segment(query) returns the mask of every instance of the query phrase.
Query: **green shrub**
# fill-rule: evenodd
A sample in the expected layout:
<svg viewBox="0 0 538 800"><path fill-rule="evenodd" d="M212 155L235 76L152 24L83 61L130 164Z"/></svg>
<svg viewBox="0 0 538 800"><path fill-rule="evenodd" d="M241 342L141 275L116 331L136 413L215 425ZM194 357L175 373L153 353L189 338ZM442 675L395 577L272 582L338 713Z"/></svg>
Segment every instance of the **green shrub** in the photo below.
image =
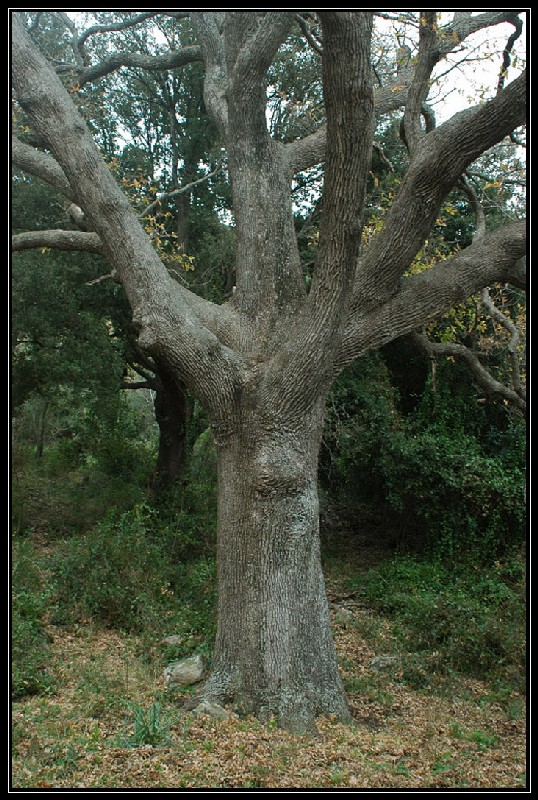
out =
<svg viewBox="0 0 538 800"><path fill-rule="evenodd" d="M186 469L185 479L180 486L175 486L155 502L161 532L160 536L165 543L170 557L175 563L213 557L215 553L216 539L217 501L216 453L210 429L206 428L193 442Z"/></svg>
<svg viewBox="0 0 538 800"><path fill-rule="evenodd" d="M422 542L429 554L447 561L491 562L525 539L524 475L518 464L504 465L499 459L483 456L475 439L464 434L456 435L442 429L427 428L412 435L404 434L395 435L385 442L381 459L390 523L404 534L410 533Z"/></svg>
<svg viewBox="0 0 538 800"><path fill-rule="evenodd" d="M24 540L15 542L13 550L12 576L11 635L12 677L12 696L17 700L27 695L48 692L53 687L53 678L50 668L50 656L48 648L48 638L45 627L45 615L48 609L49 593L43 584L41 573L30 543Z"/></svg>
<svg viewBox="0 0 538 800"><path fill-rule="evenodd" d="M113 513L87 533L62 544L55 555L53 568L56 593L56 621L61 623L90 619L102 625L148 636L154 641L172 633L182 635L181 655L209 648L214 632L216 577L215 559L208 557L181 560L176 557L181 532L169 530L156 510L141 504L126 513Z"/></svg>
<svg viewBox="0 0 538 800"><path fill-rule="evenodd" d="M122 514L112 513L85 535L64 543L55 558L54 573L57 595L57 616L60 621L89 617L107 626L135 632L157 623L171 604L170 592L171 568L162 544L155 535L153 524L154 512L145 505L140 505Z"/></svg>
<svg viewBox="0 0 538 800"><path fill-rule="evenodd" d="M177 653L177 657L197 652L201 652L208 656L212 648L216 631L217 570L215 557L201 557L195 560L178 565L172 587L180 605L174 623L174 632L183 636L182 649Z"/></svg>
<svg viewBox="0 0 538 800"><path fill-rule="evenodd" d="M402 413L389 373L379 354L371 354L361 359L342 375L329 398L327 423L322 451L321 478L332 492L343 494L347 501L375 512L383 511L383 525L396 542L447 562L492 563L525 541L525 423L502 408L481 405L468 373L461 365L444 362L438 365L435 386L430 380L414 404L406 404L407 413Z"/></svg>
<svg viewBox="0 0 538 800"><path fill-rule="evenodd" d="M508 682L518 691L522 690L525 678L525 656L526 622L524 567L522 557L512 557L504 562L498 562L486 569L450 569L438 562L430 562L407 556L397 558L368 573L363 586L365 596L371 604L394 620L396 633L409 656L407 660L410 675L439 673L446 674L453 670L480 678Z"/></svg>

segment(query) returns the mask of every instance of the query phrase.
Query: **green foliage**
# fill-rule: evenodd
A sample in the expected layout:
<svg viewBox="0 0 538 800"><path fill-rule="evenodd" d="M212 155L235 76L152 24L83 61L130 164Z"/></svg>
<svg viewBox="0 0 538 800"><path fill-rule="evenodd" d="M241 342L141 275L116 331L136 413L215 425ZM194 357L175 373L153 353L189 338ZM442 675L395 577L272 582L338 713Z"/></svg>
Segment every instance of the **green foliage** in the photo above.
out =
<svg viewBox="0 0 538 800"><path fill-rule="evenodd" d="M448 561L455 559L475 562L496 558L515 543L520 543L524 537L524 511L522 501L522 476L516 467L505 471L495 459L483 457L477 450L475 442L463 437L455 439L446 433L426 431L413 438L400 436L386 447L383 454L383 466L387 496L393 524L405 535L412 531L415 537L421 533L429 553Z"/></svg>
<svg viewBox="0 0 538 800"><path fill-rule="evenodd" d="M525 483L524 432L516 421L505 418L504 447L492 448L492 428L484 412L477 403L477 395L464 368L447 362L439 371L437 387L428 386L415 413L410 415L402 429L384 443L381 459L386 495L392 522L404 535L410 529L422 536L429 555L444 559L448 563L455 560L473 563L491 562L525 540ZM494 428L498 440L501 432Z"/></svg>
<svg viewBox="0 0 538 800"><path fill-rule="evenodd" d="M362 360L342 377L331 396L322 477L344 488L347 499L366 505L384 507L384 525L394 532L400 544L420 548L431 556L448 562L490 563L525 540L525 437L523 424L505 411L490 413L477 403L477 394L464 367L447 362L438 366L435 386L431 381L408 414L401 414L389 374L378 354Z"/></svg>
<svg viewBox="0 0 538 800"><path fill-rule="evenodd" d="M179 530L172 531L161 514L147 505L141 504L122 514L112 512L101 522L83 536L74 538L59 545L53 560L53 574L56 594L55 621L61 623L89 620L104 626L149 636L154 641L159 636L174 633L183 637L181 653L189 653L202 647L207 650L214 631L215 587L215 562L213 558L201 557L182 561L178 559L178 548L184 555L189 549L181 547Z"/></svg>
<svg viewBox="0 0 538 800"><path fill-rule="evenodd" d="M152 511L148 506L140 505L121 515L113 512L84 536L64 543L59 549L54 560L54 576L57 593L57 621L91 618L106 626L136 632L157 624L161 616L170 610L170 568L161 542L152 534Z"/></svg>
<svg viewBox="0 0 538 800"><path fill-rule="evenodd" d="M136 414L127 395L118 393L115 398L115 403L111 406L108 419L91 416L88 420L87 429L84 436L87 449L93 456L99 468L107 475L131 480L133 482L142 484L147 481L152 469L154 454L143 439Z"/></svg>
<svg viewBox="0 0 538 800"><path fill-rule="evenodd" d="M436 675L447 675L454 671L506 685L512 690L524 691L525 673L525 570L522 555L514 555L487 568L450 568L439 563L408 556L398 557L368 572L362 586L367 601L394 620L396 633L408 655L404 664L403 677L417 689L429 685Z"/></svg>
<svg viewBox="0 0 538 800"><path fill-rule="evenodd" d="M331 490L349 500L356 498L374 503L383 497L383 476L381 470L376 467L382 442L399 423L396 407L396 393L391 383L389 374L380 354L376 352L363 357L344 373L334 386L327 405L327 421L321 453L321 478L330 486ZM365 498L357 498L357 490L359 486L365 487Z"/></svg>
<svg viewBox="0 0 538 800"><path fill-rule="evenodd" d="M45 627L45 616L48 606L50 592L44 585L32 544L24 540L16 540L13 550L11 594L12 592L11 617L12 697L19 699L27 695L45 693L53 687L53 680L49 663L48 638Z"/></svg>
<svg viewBox="0 0 538 800"><path fill-rule="evenodd" d="M120 351L112 338L103 313L103 293L86 286L86 281L107 270L97 257L82 254L70 258L64 253L23 252L14 254L12 276L12 330L13 398L15 409L34 393L54 401L59 390L65 391L67 387L76 394L84 392L93 397L99 396L101 405L110 395L117 391L120 384L123 365ZM101 301L95 305L97 293Z"/></svg>

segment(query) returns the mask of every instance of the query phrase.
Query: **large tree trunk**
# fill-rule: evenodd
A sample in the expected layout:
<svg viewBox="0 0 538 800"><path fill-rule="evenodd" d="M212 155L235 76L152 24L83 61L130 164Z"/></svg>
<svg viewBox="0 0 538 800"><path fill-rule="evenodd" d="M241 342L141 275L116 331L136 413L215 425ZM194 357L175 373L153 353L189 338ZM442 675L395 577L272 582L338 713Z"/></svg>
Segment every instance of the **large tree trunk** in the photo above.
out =
<svg viewBox="0 0 538 800"><path fill-rule="evenodd" d="M232 702L240 711L256 713L261 718L276 718L282 726L295 731L309 730L318 714L334 713L342 720L350 717L339 674L331 632L320 558L317 483L317 466L323 403L319 402L300 422L291 425L257 409L251 409L247 400L237 412L233 434L218 446L219 513L218 524L218 629L211 675L203 690L203 695L221 702Z"/></svg>

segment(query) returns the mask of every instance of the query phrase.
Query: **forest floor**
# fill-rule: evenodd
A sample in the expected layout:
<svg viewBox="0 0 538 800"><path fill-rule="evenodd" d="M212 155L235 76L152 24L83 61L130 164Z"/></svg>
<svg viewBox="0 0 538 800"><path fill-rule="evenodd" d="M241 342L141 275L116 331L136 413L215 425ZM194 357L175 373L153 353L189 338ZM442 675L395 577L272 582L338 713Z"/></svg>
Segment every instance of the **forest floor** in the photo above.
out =
<svg viewBox="0 0 538 800"><path fill-rule="evenodd" d="M493 702L487 684L458 677L457 686L440 681L439 690L411 689L396 662L384 671L372 668L372 658L397 651L390 621L361 604L345 587L345 575L358 566L335 554L326 565L327 589L339 662L355 723L346 726L330 718L319 719L315 736L297 736L251 718L211 719L184 712L180 698L170 695L164 684L162 662L144 650L148 644L135 636L95 627L91 624L48 628L56 688L49 694L27 697L12 705L12 788L49 790L180 789L323 789L332 791L370 789L521 789L526 785L526 740L524 699L515 714ZM357 550L363 569L387 556L382 543L370 540Z"/></svg>

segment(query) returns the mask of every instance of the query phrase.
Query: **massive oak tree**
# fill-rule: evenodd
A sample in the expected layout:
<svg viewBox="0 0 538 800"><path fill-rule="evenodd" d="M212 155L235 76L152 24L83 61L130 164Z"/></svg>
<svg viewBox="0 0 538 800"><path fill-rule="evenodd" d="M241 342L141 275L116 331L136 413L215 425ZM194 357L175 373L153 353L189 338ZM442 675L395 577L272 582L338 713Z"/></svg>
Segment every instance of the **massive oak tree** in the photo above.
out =
<svg viewBox="0 0 538 800"><path fill-rule="evenodd" d="M204 696L267 717L273 716L292 730L308 729L318 713L349 717L333 646L319 552L317 468L326 394L338 373L361 354L424 325L483 287L502 281L522 285L521 267L525 249L525 222L519 221L477 236L472 244L431 269L405 276L436 220L442 202L474 160L525 122L525 73L508 83L502 78L491 99L462 109L436 128L426 105L433 68L472 34L507 21L517 30L521 20L513 12L457 12L443 28L432 11L415 15L419 34L416 54L399 59L392 80L379 81L372 68L372 13L365 11L288 11L149 12L78 33L72 24L73 84L80 86L120 68L174 70L195 59L205 63L205 105L217 125L227 157L237 243L234 294L220 306L190 292L168 272L104 160L59 73L34 44L23 15L13 14L13 85L16 98L41 146L15 141L12 154L18 166L45 179L65 194L84 217L83 230L47 233L47 246L89 249L102 253L127 292L141 347L164 367L168 376L189 388L209 414L218 455L218 628L210 675L203 689ZM306 137L284 143L272 137L267 124L267 72L290 32L301 32L320 55L325 122ZM361 246L362 221L376 125L380 115L401 108L401 133L410 155L402 185L376 236ZM192 44L152 56L120 49L95 62L85 49L90 36L135 25L161 13L191 24ZM303 279L291 199L293 175L324 162L324 177L318 253L311 282Z"/></svg>

